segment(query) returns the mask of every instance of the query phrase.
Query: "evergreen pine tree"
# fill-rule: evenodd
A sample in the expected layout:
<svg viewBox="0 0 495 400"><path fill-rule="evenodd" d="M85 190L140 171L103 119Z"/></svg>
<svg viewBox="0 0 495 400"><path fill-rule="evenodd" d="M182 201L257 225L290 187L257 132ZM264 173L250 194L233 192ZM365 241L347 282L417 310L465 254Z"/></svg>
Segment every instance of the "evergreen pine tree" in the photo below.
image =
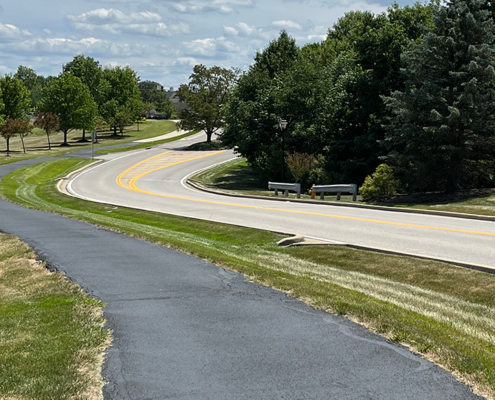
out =
<svg viewBox="0 0 495 400"><path fill-rule="evenodd" d="M408 185L408 190L441 190L451 192L476 186L493 183L495 148L495 27L493 19L491 0L450 0L445 7L438 7L434 15L434 27L426 30L420 43L413 43L403 56L406 67L405 71L408 77L408 87L404 92L396 91L389 97L382 97L394 116L387 128L385 142L390 151L386 159L401 172L401 180Z"/></svg>

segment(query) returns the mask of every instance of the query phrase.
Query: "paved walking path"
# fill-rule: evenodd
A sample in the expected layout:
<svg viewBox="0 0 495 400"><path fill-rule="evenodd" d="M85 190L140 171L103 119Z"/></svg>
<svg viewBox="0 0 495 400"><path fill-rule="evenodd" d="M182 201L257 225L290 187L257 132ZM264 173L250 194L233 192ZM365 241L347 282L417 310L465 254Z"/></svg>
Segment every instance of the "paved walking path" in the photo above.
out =
<svg viewBox="0 0 495 400"><path fill-rule="evenodd" d="M114 343L108 354L103 376L109 383L104 390L106 399L200 399L204 400L285 399L391 399L432 399L466 400L479 398L445 372L403 348L392 344L343 318L317 311L279 292L248 282L241 276L185 254L56 215L32 210L0 200L0 230L15 235L32 246L41 257L107 304L104 311L108 327L114 331ZM7 165L0 167L0 178L18 166ZM20 163L24 165L38 163L40 159Z"/></svg>

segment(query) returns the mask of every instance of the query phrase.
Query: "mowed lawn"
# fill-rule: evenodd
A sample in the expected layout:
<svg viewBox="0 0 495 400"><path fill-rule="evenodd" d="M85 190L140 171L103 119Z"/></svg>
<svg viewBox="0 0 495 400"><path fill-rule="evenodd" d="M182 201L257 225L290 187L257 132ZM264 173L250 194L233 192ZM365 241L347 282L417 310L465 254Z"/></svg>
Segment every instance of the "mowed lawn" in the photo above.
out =
<svg viewBox="0 0 495 400"><path fill-rule="evenodd" d="M29 207L57 213L183 251L244 274L253 281L284 291L316 308L343 315L364 325L395 342L403 344L452 372L460 379L488 398L493 399L495 394L495 275L462 268L443 263L358 250L339 246L324 246L279 248L276 243L284 236L269 232L162 214L92 203L66 196L56 190L57 179L89 163L84 159L58 159L15 171L4 178L0 184L0 192L6 198Z"/></svg>
<svg viewBox="0 0 495 400"><path fill-rule="evenodd" d="M23 151L21 139L17 136L10 139L10 156L7 158L6 147L6 142L4 138L0 136L0 165L32 158L59 155L91 147L91 142L81 142L82 136L82 131L76 130L69 132L68 139L70 146L66 147L61 147L63 140L63 132L58 132L50 135L51 150L49 150L46 133L42 130L34 128L32 133L24 137L26 149L26 155ZM98 132L98 142L94 148L104 146L130 142L141 139L151 138L172 132L176 130L176 123L172 121L163 120L161 121L149 121L139 124L139 132L136 124L126 127L123 134L114 135L112 131L106 131ZM86 132L86 138L90 140L91 138L90 132Z"/></svg>
<svg viewBox="0 0 495 400"><path fill-rule="evenodd" d="M267 189L253 170L247 163L245 159L241 158L216 166L213 168L199 173L191 178L194 181L207 188L245 195L249 195L267 197L273 197L275 192ZM470 214L495 217L495 193L491 194L481 195L454 200L430 202L388 203L378 204L384 207L409 208L420 210L437 211ZM353 204L351 195L342 194L341 203L347 202ZM302 199L320 203L319 195L313 201L307 193L302 193ZM336 194L331 195L326 195L324 202L336 201ZM295 193L290 193L290 198L295 200ZM357 204L362 204L359 195Z"/></svg>
<svg viewBox="0 0 495 400"><path fill-rule="evenodd" d="M69 399L102 399L101 389L103 385L100 371L103 361L104 350L110 344L110 334L103 326L102 308L103 304L90 298L76 285L70 282L61 274L50 272L43 263L37 261L35 254L28 246L12 236L0 234L0 399L34 399L38 400Z"/></svg>

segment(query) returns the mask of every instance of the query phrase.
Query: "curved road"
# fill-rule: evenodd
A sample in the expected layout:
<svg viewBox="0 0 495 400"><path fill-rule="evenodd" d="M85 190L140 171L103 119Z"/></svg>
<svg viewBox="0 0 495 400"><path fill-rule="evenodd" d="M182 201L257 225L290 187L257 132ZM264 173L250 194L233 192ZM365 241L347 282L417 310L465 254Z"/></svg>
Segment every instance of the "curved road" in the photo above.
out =
<svg viewBox="0 0 495 400"><path fill-rule="evenodd" d="M31 245L48 264L67 274L72 280L106 303L104 313L114 338L112 346L108 351L103 375L108 384L104 389L104 398L115 400L176 399L227 400L373 399L388 400L474 400L480 398L446 372L404 348L391 343L344 318L313 309L283 293L248 282L240 275L175 251L61 216L29 209L0 199L0 231L16 235ZM135 195L138 202L144 195L124 188L136 184L139 188L142 182L131 177L113 173L106 167L84 174L112 182L120 176L123 187L111 184L110 193ZM0 177L21 166L37 164L40 159L0 167ZM187 204L186 213L194 209L194 204L202 214L203 203L175 199L174 204ZM127 166L151 154L144 153L129 156ZM173 178L169 183L158 179L162 187L179 187ZM152 198L166 203L171 198L148 195ZM119 161L107 164L120 170ZM226 154L211 157L228 158ZM232 211L237 206L224 206ZM159 182L148 182L154 187ZM107 192L104 185L99 189Z"/></svg>
<svg viewBox="0 0 495 400"><path fill-rule="evenodd" d="M232 151L214 152L193 152L180 150L181 140L174 144L128 154L108 157L106 162L90 169L73 179L68 186L69 191L76 196L94 201L179 215L287 233L297 233L330 241L428 257L495 269L495 223L491 222L450 217L395 212L318 204L305 204L293 202L230 197L193 190L184 184L184 178L199 170L233 158Z"/></svg>

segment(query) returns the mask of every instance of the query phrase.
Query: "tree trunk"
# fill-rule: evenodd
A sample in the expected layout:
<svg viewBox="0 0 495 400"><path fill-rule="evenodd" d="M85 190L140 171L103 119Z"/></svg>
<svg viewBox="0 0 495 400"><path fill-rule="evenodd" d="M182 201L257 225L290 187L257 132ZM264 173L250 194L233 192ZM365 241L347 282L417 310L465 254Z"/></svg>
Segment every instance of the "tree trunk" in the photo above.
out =
<svg viewBox="0 0 495 400"><path fill-rule="evenodd" d="M26 154L26 151L24 142L23 138L24 134L22 133L19 134L20 136L23 149L23 153Z"/></svg>
<svg viewBox="0 0 495 400"><path fill-rule="evenodd" d="M9 157L10 147L10 137L6 138L7 149L7 153L6 156Z"/></svg>
<svg viewBox="0 0 495 400"><path fill-rule="evenodd" d="M51 146L50 137L49 133L47 131L47 139L49 147L49 150L51 150Z"/></svg>
<svg viewBox="0 0 495 400"><path fill-rule="evenodd" d="M114 136L117 136L117 126L116 125L112 128L114 128Z"/></svg>
<svg viewBox="0 0 495 400"><path fill-rule="evenodd" d="M86 131L84 128L83 130L81 142L88 142L88 140L86 138Z"/></svg>
<svg viewBox="0 0 495 400"><path fill-rule="evenodd" d="M214 131L208 130L204 131L206 132L207 138L207 143L211 143L211 139L213 132Z"/></svg>
<svg viewBox="0 0 495 400"><path fill-rule="evenodd" d="M69 145L67 141L68 130L64 130L64 143L63 141L62 146L69 146Z"/></svg>

